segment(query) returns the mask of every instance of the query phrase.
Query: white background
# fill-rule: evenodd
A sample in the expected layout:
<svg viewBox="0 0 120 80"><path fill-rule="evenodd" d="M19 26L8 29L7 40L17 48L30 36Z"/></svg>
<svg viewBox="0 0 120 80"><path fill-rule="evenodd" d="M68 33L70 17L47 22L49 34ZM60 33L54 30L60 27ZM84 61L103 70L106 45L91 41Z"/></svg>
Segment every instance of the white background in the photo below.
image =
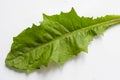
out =
<svg viewBox="0 0 120 80"><path fill-rule="evenodd" d="M111 28L104 33L104 36L100 36L94 39L89 46L88 54L84 53L82 53L78 56L71 59L66 62L64 66L59 66L55 64L50 64L48 68L43 67L39 70L37 70L29 74L22 73L16 72L13 70L11 70L5 66L5 62L4 62L8 52L9 52L11 44L12 44L12 38L17 35L24 29L31 26L34 23L38 25L41 20L42 22L42 13L45 13L50 15L55 14L59 14L61 10L62 11L66 12L70 11L71 7L74 7L77 12L80 16L91 16L95 17L99 16L103 16L107 14L119 14L120 16L120 0L0 0L0 80L120 80L120 25L115 26Z"/></svg>

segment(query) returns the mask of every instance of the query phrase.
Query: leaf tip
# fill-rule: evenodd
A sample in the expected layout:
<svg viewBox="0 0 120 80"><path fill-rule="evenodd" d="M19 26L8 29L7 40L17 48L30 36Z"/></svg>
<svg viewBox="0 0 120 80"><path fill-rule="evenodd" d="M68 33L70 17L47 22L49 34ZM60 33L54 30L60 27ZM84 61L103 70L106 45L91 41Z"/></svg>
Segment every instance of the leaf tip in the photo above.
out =
<svg viewBox="0 0 120 80"><path fill-rule="evenodd" d="M73 8L72 6L71 11L75 11L74 6Z"/></svg>
<svg viewBox="0 0 120 80"><path fill-rule="evenodd" d="M45 19L49 16L48 15L47 16L44 12L42 15L43 15L43 19Z"/></svg>
<svg viewBox="0 0 120 80"><path fill-rule="evenodd" d="M70 13L77 15L77 14L74 8L72 7L70 11Z"/></svg>

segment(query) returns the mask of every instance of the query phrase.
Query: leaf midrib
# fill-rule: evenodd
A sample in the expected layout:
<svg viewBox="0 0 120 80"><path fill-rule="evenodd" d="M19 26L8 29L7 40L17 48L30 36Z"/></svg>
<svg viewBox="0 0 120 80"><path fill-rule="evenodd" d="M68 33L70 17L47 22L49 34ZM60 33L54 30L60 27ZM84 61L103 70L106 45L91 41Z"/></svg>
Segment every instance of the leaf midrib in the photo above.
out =
<svg viewBox="0 0 120 80"><path fill-rule="evenodd" d="M103 24L107 23L113 24L113 22L116 23L114 22L119 23L120 23L120 18L116 19L114 19L104 22L103 22L89 26L81 29L75 30L71 32L69 32L57 38L56 38L49 42L35 48L42 47L43 47L55 41L70 35L81 31L84 30L86 30L90 28L96 27ZM63 24L58 23L61 25ZM112 23L110 23L110 22L111 22Z"/></svg>

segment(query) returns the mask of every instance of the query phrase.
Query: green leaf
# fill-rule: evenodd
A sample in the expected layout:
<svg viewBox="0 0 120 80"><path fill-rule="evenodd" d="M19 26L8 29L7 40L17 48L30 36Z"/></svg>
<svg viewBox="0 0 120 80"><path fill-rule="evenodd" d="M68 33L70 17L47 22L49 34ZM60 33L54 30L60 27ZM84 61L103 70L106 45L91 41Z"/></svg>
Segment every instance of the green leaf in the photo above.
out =
<svg viewBox="0 0 120 80"><path fill-rule="evenodd" d="M95 19L87 17L79 17L73 8L72 9L70 12L66 13L60 12L62 13L58 15L54 15L50 16L43 14L43 17L44 19L39 26L37 26L33 24L31 28L28 28L23 31L16 37L14 37L13 41L14 41L11 47L11 49L5 61L7 66L18 70L27 71L31 71L40 68L42 65L47 66L49 62L54 62L58 63L62 65L70 58L75 55L77 55L81 52L83 51L86 52L88 51L88 46L90 42L91 41L92 41L95 36L103 34L103 32L112 26L120 23L120 16L118 15L109 15L102 17L95 18Z"/></svg>

